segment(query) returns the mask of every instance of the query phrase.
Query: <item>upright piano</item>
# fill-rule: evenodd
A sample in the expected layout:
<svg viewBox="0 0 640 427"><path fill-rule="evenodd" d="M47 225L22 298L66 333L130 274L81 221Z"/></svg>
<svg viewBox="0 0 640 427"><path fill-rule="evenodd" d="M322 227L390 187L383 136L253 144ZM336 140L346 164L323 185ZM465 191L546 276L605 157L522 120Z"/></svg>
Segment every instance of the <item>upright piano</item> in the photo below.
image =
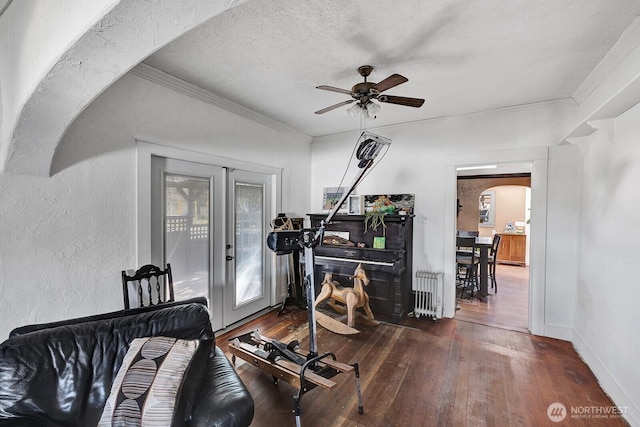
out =
<svg viewBox="0 0 640 427"><path fill-rule="evenodd" d="M357 264L361 263L371 281L366 289L369 296L371 309L375 313L392 317L398 320L406 316L413 308L412 285L412 261L413 215L385 215L384 220L386 227L379 226L376 231L369 229L365 230L365 215L349 215L337 214L325 228L325 241L331 241L328 234L335 231L348 232L348 238L355 246L324 244L314 247L314 269L316 294L320 292L325 273L330 272L333 276L333 280L337 281L343 286L353 286L352 277ZM309 214L312 228L320 227L321 221L326 218L326 214ZM373 248L374 238L385 236L385 249Z"/></svg>

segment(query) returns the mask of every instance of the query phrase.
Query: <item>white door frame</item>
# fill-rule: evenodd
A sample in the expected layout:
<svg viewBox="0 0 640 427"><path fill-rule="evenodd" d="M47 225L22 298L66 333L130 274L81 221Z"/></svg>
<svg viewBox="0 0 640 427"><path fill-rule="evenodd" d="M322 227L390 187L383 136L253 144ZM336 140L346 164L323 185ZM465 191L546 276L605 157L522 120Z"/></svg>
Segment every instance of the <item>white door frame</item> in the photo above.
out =
<svg viewBox="0 0 640 427"><path fill-rule="evenodd" d="M264 165L215 156L210 154L156 144L152 142L136 139L136 185L135 204L137 209L136 214L135 265L140 266L151 263L151 238L152 234L151 223L151 156L157 156L224 167L240 169L270 175L272 180L271 184L272 188L271 199L265 202L270 204L273 212L281 212L282 169ZM270 291L270 306L276 305L276 282L275 253L272 260L271 276L267 287ZM220 294L215 288L211 296ZM215 313L213 318L217 319L222 313ZM219 328L217 320L214 324L214 330ZM224 253L214 255L224 258L226 254Z"/></svg>
<svg viewBox="0 0 640 427"><path fill-rule="evenodd" d="M270 223L276 212L268 212L271 208L268 201L271 197L272 190L268 175L251 171L236 169L231 170L227 168L227 204L226 222L227 244L233 245L225 253L232 258L226 262L227 277L226 282L226 289L232 291L225 294L225 309L223 323L225 327L241 320L274 304L273 290L263 284L262 291L264 296L259 298L236 305L236 293L238 284L236 274L239 244L236 238L236 228L235 195L237 183L246 183L261 186L263 193L263 211L262 228L266 234L270 229ZM262 238L262 277L273 277L274 264L272 260L275 254L266 248L266 239Z"/></svg>
<svg viewBox="0 0 640 427"><path fill-rule="evenodd" d="M544 335L545 331L546 250L547 210L547 173L549 152L547 147L538 147L529 149L453 154L447 156L445 166L446 183L445 200L445 235L444 244L445 278L445 307L444 317L454 317L456 304L454 275L455 267L455 251L457 167L501 163L531 163L531 222L529 292L529 332L538 335Z"/></svg>

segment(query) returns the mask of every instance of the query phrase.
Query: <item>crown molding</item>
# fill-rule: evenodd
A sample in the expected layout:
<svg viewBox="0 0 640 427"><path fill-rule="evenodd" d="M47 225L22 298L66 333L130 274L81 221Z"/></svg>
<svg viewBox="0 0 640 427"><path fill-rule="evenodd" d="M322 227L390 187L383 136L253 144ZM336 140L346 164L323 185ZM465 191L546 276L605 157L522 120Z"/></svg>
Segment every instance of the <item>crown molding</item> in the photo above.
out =
<svg viewBox="0 0 640 427"><path fill-rule="evenodd" d="M578 106L573 98L562 98L558 99L523 104L496 108L495 109L485 110L455 114L448 116L433 117L416 121L397 123L381 126L370 126L366 129L373 132L379 131L414 128L423 126L429 123L452 120L462 120L471 118L476 119L486 119L494 117L499 117L506 114L515 114L523 112L545 110L551 108L572 108ZM325 140L330 140L335 137L339 137L359 135L362 131L360 130L354 130L318 136L314 137L314 142L319 142Z"/></svg>
<svg viewBox="0 0 640 427"><path fill-rule="evenodd" d="M582 104L627 57L630 53L640 45L640 17L635 17L631 24L629 25L600 62L596 66L574 93L573 97L578 104Z"/></svg>
<svg viewBox="0 0 640 427"><path fill-rule="evenodd" d="M436 117L409 123L405 123L405 125L413 123L418 124L429 121L452 120L471 117L485 119L483 118L498 117L507 114L511 114L532 111L546 110L550 108L557 108L576 107L577 105L574 99L567 97L527 103L501 107L491 109L466 112L448 116Z"/></svg>
<svg viewBox="0 0 640 427"><path fill-rule="evenodd" d="M128 72L129 73L147 80L200 101L220 108L235 114L239 116L253 121L285 134L307 140L311 138L310 136L254 111L219 96L208 90L199 87L155 68L144 63L140 63Z"/></svg>

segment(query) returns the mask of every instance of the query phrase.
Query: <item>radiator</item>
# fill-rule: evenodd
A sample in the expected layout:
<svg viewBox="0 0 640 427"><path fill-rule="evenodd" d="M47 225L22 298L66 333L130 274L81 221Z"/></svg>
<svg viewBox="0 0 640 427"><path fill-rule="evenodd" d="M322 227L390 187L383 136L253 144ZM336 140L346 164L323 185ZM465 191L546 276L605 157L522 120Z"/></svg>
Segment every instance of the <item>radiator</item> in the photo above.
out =
<svg viewBox="0 0 640 427"><path fill-rule="evenodd" d="M442 318L443 306L443 273L423 271L416 271L416 279L413 283L413 290L415 299L414 310L414 316L418 318L423 315L432 317L434 319L438 319Z"/></svg>

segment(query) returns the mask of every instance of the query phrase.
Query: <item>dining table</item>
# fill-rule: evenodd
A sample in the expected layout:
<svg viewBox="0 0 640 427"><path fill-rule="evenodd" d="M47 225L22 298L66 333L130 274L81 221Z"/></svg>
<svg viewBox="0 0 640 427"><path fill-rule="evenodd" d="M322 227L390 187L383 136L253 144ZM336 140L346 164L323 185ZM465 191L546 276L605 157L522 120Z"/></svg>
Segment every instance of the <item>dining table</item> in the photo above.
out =
<svg viewBox="0 0 640 427"><path fill-rule="evenodd" d="M491 249L493 241L493 237L476 237L475 241L476 243L476 247L479 251L480 256L479 260L480 268L480 278L478 298L484 298L489 295L488 291L489 277L489 253Z"/></svg>

